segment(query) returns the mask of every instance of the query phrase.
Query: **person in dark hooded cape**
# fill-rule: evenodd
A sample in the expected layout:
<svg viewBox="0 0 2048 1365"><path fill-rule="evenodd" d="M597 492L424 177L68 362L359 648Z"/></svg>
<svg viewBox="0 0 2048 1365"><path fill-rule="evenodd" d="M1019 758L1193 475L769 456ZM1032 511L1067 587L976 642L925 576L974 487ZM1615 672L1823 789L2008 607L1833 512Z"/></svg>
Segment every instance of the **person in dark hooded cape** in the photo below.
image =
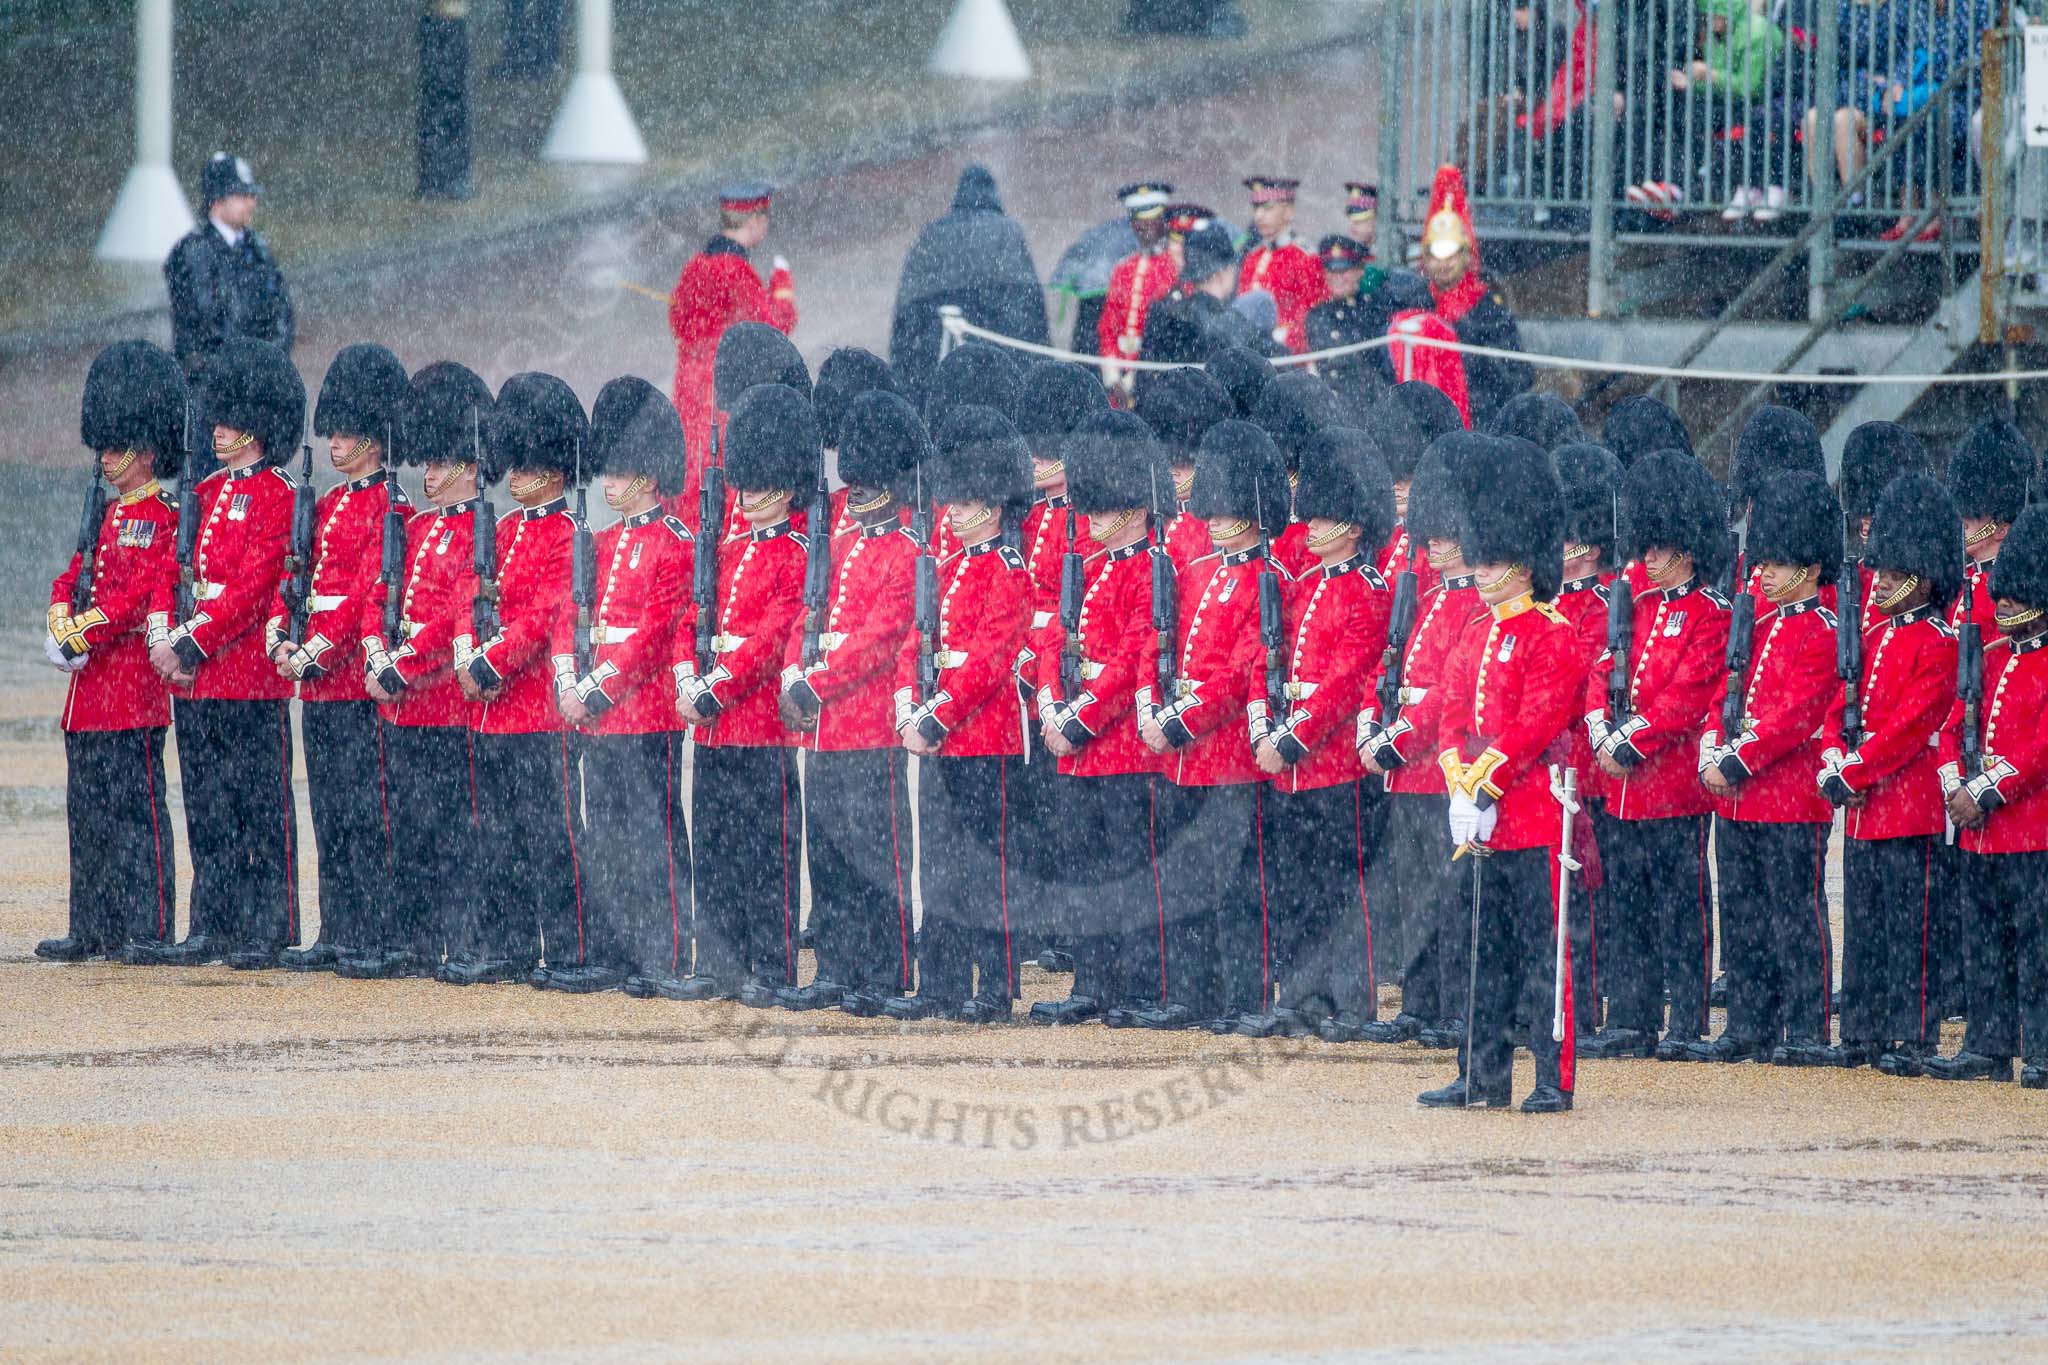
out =
<svg viewBox="0 0 2048 1365"><path fill-rule="evenodd" d="M888 360L905 394L920 407L926 383L939 358L941 335L939 308L950 303L962 309L968 321L1004 335L1039 344L1050 344L1050 334L1042 286L1021 227L1005 214L992 174L979 164L962 171L950 212L925 227L906 258L895 303Z"/></svg>

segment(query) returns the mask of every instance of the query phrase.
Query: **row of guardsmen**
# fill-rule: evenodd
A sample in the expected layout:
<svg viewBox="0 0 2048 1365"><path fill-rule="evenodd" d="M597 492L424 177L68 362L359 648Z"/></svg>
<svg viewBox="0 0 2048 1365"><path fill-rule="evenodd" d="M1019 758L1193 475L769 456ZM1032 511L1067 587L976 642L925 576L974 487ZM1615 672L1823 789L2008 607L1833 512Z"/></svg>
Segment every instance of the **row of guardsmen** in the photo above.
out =
<svg viewBox="0 0 2048 1365"><path fill-rule="evenodd" d="M1891 1074L2048 1083L2048 944L2036 884L2047 857L2048 513L2028 506L2037 459L2011 425L1987 420L1952 451L1944 485L1914 437L1885 423L1855 432L1834 491L1811 423L1771 406L1746 423L1725 490L1694 455L1676 415L1647 397L1618 404L1594 444L1558 398L1527 394L1477 434L1434 387L1410 382L1346 405L1319 379L1229 351L1146 384L1136 412L1112 410L1093 371L970 344L942 360L921 413L868 352L835 351L816 376L772 326L739 323L721 339L696 534L673 506L692 455L673 403L637 377L606 383L589 412L559 378L522 372L498 389L445 360L411 374L381 345L349 346L326 372L311 421L339 481L315 498L302 383L264 342L229 342L190 391L173 359L140 340L103 351L86 378L80 435L96 461L76 555L52 588L46 653L65 672L72 923L40 956L404 976L983 1024L1011 1019L1021 957L1072 971L1070 994L1031 1006L1033 1021L1458 1047L1459 1075L1424 1104L1505 1106L1518 1045L1537 1059L1529 1112L1569 1109L1576 1056L1875 1067ZM301 948L290 700L296 695L318 858L320 937ZM195 885L180 942L162 759L175 724ZM1839 1037L1824 851L1838 810L1847 836ZM799 981L801 858L808 862L816 977ZM1728 1022L1707 1037L1718 924ZM1937 1052L1942 1017L1968 1016L1960 1052ZM398 465L422 469L424 505L400 491ZM594 483L612 518L594 531L586 503Z"/></svg>

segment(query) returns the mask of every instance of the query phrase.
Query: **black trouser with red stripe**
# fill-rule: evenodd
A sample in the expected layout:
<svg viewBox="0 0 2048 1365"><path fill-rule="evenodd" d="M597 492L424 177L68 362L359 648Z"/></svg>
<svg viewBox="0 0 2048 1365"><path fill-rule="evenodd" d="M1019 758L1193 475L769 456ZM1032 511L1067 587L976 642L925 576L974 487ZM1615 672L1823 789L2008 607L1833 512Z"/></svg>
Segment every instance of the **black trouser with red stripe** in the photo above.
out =
<svg viewBox="0 0 2048 1365"><path fill-rule="evenodd" d="M1940 1016L1937 1012L1930 946L1934 839L1926 835L1883 839L1844 839L1841 1041L1847 1043L1935 1045L1939 1040Z"/></svg>
<svg viewBox="0 0 2048 1365"><path fill-rule="evenodd" d="M1448 795L1389 794L1385 839L1386 884L1391 887L1404 929L1403 1011L1428 1022L1462 1018L1466 1007L1469 952L1469 907L1457 894L1462 875L1451 860L1453 851L1448 828Z"/></svg>
<svg viewBox="0 0 2048 1365"><path fill-rule="evenodd" d="M1670 998L1669 1034L1680 1041L1704 1038L1708 1025L1708 989L1710 984L1712 893L1707 871L1708 815L1639 820L1596 817L1602 870L1613 908L1602 963L1602 983L1609 1001L1607 1026L1656 1035L1664 1025L1666 991Z"/></svg>
<svg viewBox="0 0 2048 1365"><path fill-rule="evenodd" d="M585 910L582 941L584 963L634 974L670 976L688 973L690 962L690 843L680 807L680 760L685 736L678 732L661 732L591 736L580 742L584 824L581 840L574 845ZM704 749L698 750L700 795Z"/></svg>
<svg viewBox="0 0 2048 1365"><path fill-rule="evenodd" d="M1295 794L1275 789L1265 795L1267 892L1278 929L1279 1005L1355 1014L1362 1022L1375 1018L1377 1005L1376 927L1372 921L1363 873L1377 852L1384 819L1384 794L1355 781Z"/></svg>
<svg viewBox="0 0 2048 1365"><path fill-rule="evenodd" d="M849 987L904 993L913 987L916 968L910 895L914 853L909 801L908 754L900 748L811 752L804 757L804 845L811 887L811 917L818 979ZM925 905L931 905L928 873Z"/></svg>
<svg viewBox="0 0 2048 1365"><path fill-rule="evenodd" d="M1067 918L1066 846L1070 841L1061 801L1071 780L1058 774L1056 757L1044 750L1034 729L1026 738L1033 752L1012 762L1009 785L1012 807L1010 872L1012 927L1020 958L1035 957L1048 948L1063 947ZM1036 715L1036 703L1026 691L1028 714Z"/></svg>
<svg viewBox="0 0 2048 1365"><path fill-rule="evenodd" d="M1017 757L942 757L919 761L919 867L924 911L922 944L918 957L918 995L923 998L952 1004L976 997L1002 1008L1012 1002L1017 990L1017 954L1007 886L1010 821L1009 788Z"/></svg>
<svg viewBox="0 0 2048 1365"><path fill-rule="evenodd" d="M163 757L166 728L160 726L125 730L64 732L67 767L66 802L70 866L69 936L94 951L118 950L124 943L174 940L176 903L175 852L167 805Z"/></svg>
<svg viewBox="0 0 2048 1365"><path fill-rule="evenodd" d="M791 750L779 747L718 746L699 743L695 749L691 806L696 894L697 972L731 983L756 975L775 985L796 985L798 942L798 858L801 829L802 793Z"/></svg>
<svg viewBox="0 0 2048 1365"><path fill-rule="evenodd" d="M1473 998L1472 1015L1460 1053L1460 1071L1477 1091L1505 1094L1510 1089L1513 1052L1519 1042L1528 1045L1536 1061L1536 1084L1563 1088L1560 1044L1551 1038L1555 997L1555 908L1548 847L1469 855L1457 863L1468 951L1472 932L1474 877L1479 879L1477 972L1460 991Z"/></svg>
<svg viewBox="0 0 2048 1365"><path fill-rule="evenodd" d="M1967 854L1944 838L1933 841L1929 926L1929 954L1935 1001L1933 1011L1938 1020L1966 1011L1968 998L1966 951L1969 910L1961 878Z"/></svg>
<svg viewBox="0 0 2048 1365"><path fill-rule="evenodd" d="M390 830L384 807L385 773L376 702L366 701L309 702L302 706L300 722L306 760L309 801L316 847L319 906L319 942L341 948L359 947L377 900L388 892L390 873Z"/></svg>
<svg viewBox="0 0 2048 1365"><path fill-rule="evenodd" d="M288 705L286 701L180 700L173 702L188 842L193 865L190 931L254 948L278 949L298 941L297 828L292 789L293 757Z"/></svg>
<svg viewBox="0 0 2048 1365"><path fill-rule="evenodd" d="M472 735L465 726L399 726L386 721L383 728L386 763L386 792L392 835L392 875L382 911L365 937L366 946L385 952L411 952L437 964L468 915L478 865Z"/></svg>
<svg viewBox="0 0 2048 1365"><path fill-rule="evenodd" d="M547 954L559 966L581 962L578 904L583 872L574 840L573 813L567 782L567 735L561 731L518 734L477 734L474 739L480 860L477 893L467 901L468 914L452 938L450 952L479 960L508 960L530 969L541 958L544 933L554 935Z"/></svg>
<svg viewBox="0 0 2048 1365"><path fill-rule="evenodd" d="M2038 1017L2031 1005L2040 995L2039 977L2034 975L2032 993L2022 995L2030 973L2021 964L2029 954L2041 957L2039 905L2043 875L2048 875L2048 853L1982 854L1964 851L1957 860L1957 880L1964 908L1960 939L1966 975L1967 1026L1961 1050L1998 1058L2020 1055L2020 1023L2041 1023L2041 1033L2028 1032L2029 1054L2038 1059L2048 1052L2048 1017Z"/></svg>
<svg viewBox="0 0 2048 1365"><path fill-rule="evenodd" d="M1141 983L1155 981L1168 1002L1186 1005L1204 1020L1261 1010L1271 991L1270 925L1260 883L1257 855L1264 782L1182 787L1162 779L1155 782L1148 852L1156 863L1162 931L1155 949L1134 936L1133 943L1142 958L1131 967Z"/></svg>
<svg viewBox="0 0 2048 1365"><path fill-rule="evenodd" d="M1107 1007L1151 1008L1161 1003L1163 991L1160 940L1163 927L1162 899L1152 855L1153 775L1138 773L1062 779L1062 810L1074 839L1089 844L1085 860L1078 858L1063 889L1075 966L1072 994L1100 1000Z"/></svg>
<svg viewBox="0 0 2048 1365"><path fill-rule="evenodd" d="M1722 928L1722 966L1729 976L1728 1036L1746 1043L1825 1043L1831 1035L1832 947L1823 877L1828 825L1722 819L1715 828L1715 853Z"/></svg>

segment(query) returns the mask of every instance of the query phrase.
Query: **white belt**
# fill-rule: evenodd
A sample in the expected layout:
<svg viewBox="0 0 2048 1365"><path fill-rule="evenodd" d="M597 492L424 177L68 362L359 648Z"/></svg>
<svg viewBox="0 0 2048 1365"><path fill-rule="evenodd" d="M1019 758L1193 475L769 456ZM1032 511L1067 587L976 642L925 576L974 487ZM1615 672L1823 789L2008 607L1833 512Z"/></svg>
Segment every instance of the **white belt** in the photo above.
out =
<svg viewBox="0 0 2048 1365"><path fill-rule="evenodd" d="M599 624L592 629L592 643L598 645L621 643L631 638L639 628L634 627Z"/></svg>
<svg viewBox="0 0 2048 1365"><path fill-rule="evenodd" d="M309 610L314 613L325 613L340 609L347 601L346 596L336 594L326 595L314 594L309 599Z"/></svg>
<svg viewBox="0 0 2048 1365"><path fill-rule="evenodd" d="M200 581L194 583L193 593L196 601L209 601L219 598L225 591L225 584Z"/></svg>
<svg viewBox="0 0 2048 1365"><path fill-rule="evenodd" d="M1036 611L1033 616L1032 625L1032 630L1043 630L1051 623L1054 614L1049 611Z"/></svg>
<svg viewBox="0 0 2048 1365"><path fill-rule="evenodd" d="M949 650L936 650L933 655L935 667L941 670L957 669L967 662L969 656L965 651Z"/></svg>

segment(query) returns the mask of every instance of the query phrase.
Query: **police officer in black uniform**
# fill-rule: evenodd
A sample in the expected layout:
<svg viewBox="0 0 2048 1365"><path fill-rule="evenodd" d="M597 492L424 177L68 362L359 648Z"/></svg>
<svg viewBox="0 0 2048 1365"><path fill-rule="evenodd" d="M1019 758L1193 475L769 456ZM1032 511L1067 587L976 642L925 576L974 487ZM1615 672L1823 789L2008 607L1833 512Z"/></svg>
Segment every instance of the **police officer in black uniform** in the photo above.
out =
<svg viewBox="0 0 2048 1365"><path fill-rule="evenodd" d="M162 267L171 305L174 353L188 375L196 377L202 363L230 336L244 336L270 342L289 355L295 335L294 311L285 282L272 255L252 227L259 189L245 160L219 151L209 159L202 176L202 210L207 218L175 246Z"/></svg>

